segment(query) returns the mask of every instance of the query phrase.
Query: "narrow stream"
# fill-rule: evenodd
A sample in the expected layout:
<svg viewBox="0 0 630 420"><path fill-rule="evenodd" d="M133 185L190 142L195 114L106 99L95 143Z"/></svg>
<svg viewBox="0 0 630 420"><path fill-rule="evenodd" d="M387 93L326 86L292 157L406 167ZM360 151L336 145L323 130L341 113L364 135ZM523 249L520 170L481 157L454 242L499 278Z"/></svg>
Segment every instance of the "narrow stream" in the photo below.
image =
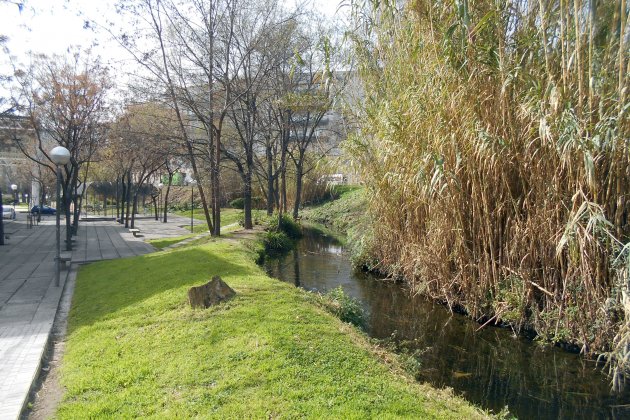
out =
<svg viewBox="0 0 630 420"><path fill-rule="evenodd" d="M461 315L453 315L445 308L420 297L411 297L401 285L375 279L365 274L354 272L342 245L334 239L314 231L307 231L296 249L283 258L269 260L264 264L270 275L303 288L323 292L341 286L346 293L360 300L369 314L368 332L370 336L381 339L392 338L395 342L416 355L420 367L416 374L418 380L439 387L450 387L469 401L497 412L507 406L510 413L522 419L593 418L630 419L630 386L621 394L611 394L609 380L594 363L558 348L543 346L524 338L515 338L509 329L488 327L476 332L480 325Z"/></svg>

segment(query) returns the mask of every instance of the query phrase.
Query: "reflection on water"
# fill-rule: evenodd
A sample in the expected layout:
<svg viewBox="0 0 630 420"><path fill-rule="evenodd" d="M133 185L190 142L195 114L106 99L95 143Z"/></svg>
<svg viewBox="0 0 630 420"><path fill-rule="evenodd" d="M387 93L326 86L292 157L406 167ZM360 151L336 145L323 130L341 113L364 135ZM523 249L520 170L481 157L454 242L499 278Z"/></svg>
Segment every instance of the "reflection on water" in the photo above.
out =
<svg viewBox="0 0 630 420"><path fill-rule="evenodd" d="M417 354L421 367L416 376L418 380L428 382L439 387L450 387L470 401L497 412L507 405L511 413L521 418L630 418L630 390L620 394L611 394L609 381L592 362L557 348L544 347L524 338L515 338L509 330L487 327L477 332L479 325L463 316L450 314L444 307L432 303L421 297L412 297L398 284L376 280L364 274L353 271L341 245L331 237L307 231L297 248L283 258L265 262L268 272L275 277L309 290L326 291L341 285L346 293L359 299L370 315L368 333L375 338L392 338L401 346Z"/></svg>

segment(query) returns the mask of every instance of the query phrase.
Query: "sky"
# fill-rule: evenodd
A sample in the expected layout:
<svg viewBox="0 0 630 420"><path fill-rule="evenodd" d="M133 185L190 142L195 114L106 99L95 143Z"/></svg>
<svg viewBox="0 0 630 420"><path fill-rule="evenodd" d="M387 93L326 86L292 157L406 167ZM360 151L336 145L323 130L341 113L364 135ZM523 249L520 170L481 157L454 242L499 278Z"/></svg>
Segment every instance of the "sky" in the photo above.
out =
<svg viewBox="0 0 630 420"><path fill-rule="evenodd" d="M117 0L0 0L0 35L9 37L6 45L13 60L21 64L28 64L30 52L51 55L55 54L62 55L69 51L71 47L92 48L93 53L101 56L115 72L124 72L133 62L129 54L103 33L84 29L84 22L88 20L103 22L108 18L115 18L114 5ZM320 12L334 20L340 0L312 0ZM11 74L6 53L0 56L0 74ZM20 11L17 2L25 3ZM282 0L289 4L299 0Z"/></svg>
<svg viewBox="0 0 630 420"><path fill-rule="evenodd" d="M64 54L70 46L80 46L84 48L94 45L93 50L107 59L122 60L127 58L114 41L109 40L102 34L98 34L84 28L84 21L89 20L103 21L105 17L115 17L114 8L115 0L0 0L0 34L4 35L9 37L7 45L12 55L22 58L26 56L28 51L50 54ZM341 0L313 0L319 11L333 18ZM16 3L24 2L24 6L21 12ZM283 0L289 4L295 0Z"/></svg>

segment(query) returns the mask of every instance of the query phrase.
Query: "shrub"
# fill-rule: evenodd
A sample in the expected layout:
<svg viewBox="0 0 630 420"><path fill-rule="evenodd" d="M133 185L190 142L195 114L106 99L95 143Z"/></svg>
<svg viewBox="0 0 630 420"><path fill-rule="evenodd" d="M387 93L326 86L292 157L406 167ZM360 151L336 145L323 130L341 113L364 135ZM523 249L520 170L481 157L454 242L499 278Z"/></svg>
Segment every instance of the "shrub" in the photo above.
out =
<svg viewBox="0 0 630 420"><path fill-rule="evenodd" d="M229 203L232 208L239 209L244 209L244 199L241 197L233 200Z"/></svg>
<svg viewBox="0 0 630 420"><path fill-rule="evenodd" d="M323 303L327 310L331 312L341 320L352 324L362 329L366 328L367 321L365 312L360 302L356 299L346 294L340 285L338 287L331 290L322 296Z"/></svg>
<svg viewBox="0 0 630 420"><path fill-rule="evenodd" d="M263 198L259 197L252 197L251 200L251 205L252 209L264 209L265 207L265 201ZM244 198L240 197L230 201L229 205L233 208L238 209L244 209Z"/></svg>
<svg viewBox="0 0 630 420"><path fill-rule="evenodd" d="M281 215L282 216L272 218L269 224L269 231L284 232L289 238L294 239L299 239L302 235L301 229L300 225L289 216L285 214Z"/></svg>
<svg viewBox="0 0 630 420"><path fill-rule="evenodd" d="M268 231L264 235L262 240L265 252L269 255L275 255L285 253L293 248L293 242L284 232Z"/></svg>

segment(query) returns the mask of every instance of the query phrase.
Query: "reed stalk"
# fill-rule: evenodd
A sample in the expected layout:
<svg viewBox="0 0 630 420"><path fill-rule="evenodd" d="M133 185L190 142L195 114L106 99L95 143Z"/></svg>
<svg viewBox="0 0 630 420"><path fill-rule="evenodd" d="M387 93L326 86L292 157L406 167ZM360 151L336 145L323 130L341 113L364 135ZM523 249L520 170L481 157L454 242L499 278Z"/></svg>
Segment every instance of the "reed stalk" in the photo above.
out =
<svg viewBox="0 0 630 420"><path fill-rule="evenodd" d="M374 224L373 254L387 273L405 278L415 290L466 311L471 317L512 324L515 329L534 329L544 340L573 344L589 354L609 352L611 360L630 330L622 293L629 294L626 272L618 268L618 258L630 235L628 200L630 186L626 118L627 48L624 43L627 18L626 0L615 4L559 0L524 2L450 1L413 0L403 9L368 0L361 2L361 11L370 8L372 19L356 26L370 30L355 33L366 100L360 114L362 129L345 145L362 171Z"/></svg>

